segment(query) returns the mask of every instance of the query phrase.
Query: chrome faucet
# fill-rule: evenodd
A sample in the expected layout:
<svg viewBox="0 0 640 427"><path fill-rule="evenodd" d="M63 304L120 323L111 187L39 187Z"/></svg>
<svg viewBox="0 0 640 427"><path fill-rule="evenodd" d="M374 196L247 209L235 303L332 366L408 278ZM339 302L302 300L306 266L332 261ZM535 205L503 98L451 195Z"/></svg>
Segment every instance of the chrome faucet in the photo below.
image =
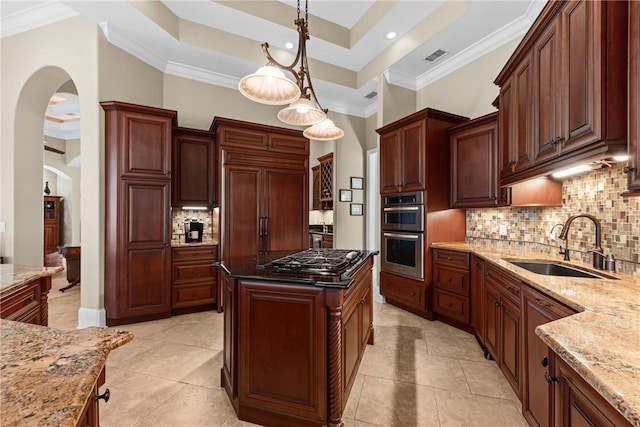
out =
<svg viewBox="0 0 640 427"><path fill-rule="evenodd" d="M589 252L593 252L593 267L602 270L604 269L604 258L605 260L604 252L601 246L601 225L598 219L594 216L590 214L577 214L568 218L563 227L558 238L567 240L568 231L573 221L578 218L588 218L595 224L595 235L594 248Z"/></svg>

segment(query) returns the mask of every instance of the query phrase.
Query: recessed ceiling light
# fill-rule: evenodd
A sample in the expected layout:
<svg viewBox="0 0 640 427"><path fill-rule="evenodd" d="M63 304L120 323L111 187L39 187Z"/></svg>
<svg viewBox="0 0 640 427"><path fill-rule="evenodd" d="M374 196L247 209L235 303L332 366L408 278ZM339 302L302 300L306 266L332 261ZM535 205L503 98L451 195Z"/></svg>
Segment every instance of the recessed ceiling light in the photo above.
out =
<svg viewBox="0 0 640 427"><path fill-rule="evenodd" d="M392 31L386 34L386 38L390 40L395 38L397 37L397 33Z"/></svg>
<svg viewBox="0 0 640 427"><path fill-rule="evenodd" d="M286 42L285 45L286 48L288 49L292 49L294 47L294 43L290 42Z"/></svg>

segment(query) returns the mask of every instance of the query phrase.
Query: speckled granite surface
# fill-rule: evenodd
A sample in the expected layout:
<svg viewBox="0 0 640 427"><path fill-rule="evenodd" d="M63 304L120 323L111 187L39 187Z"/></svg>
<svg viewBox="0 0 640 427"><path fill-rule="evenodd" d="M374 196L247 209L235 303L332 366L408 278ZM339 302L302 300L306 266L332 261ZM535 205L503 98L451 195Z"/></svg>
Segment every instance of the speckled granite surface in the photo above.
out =
<svg viewBox="0 0 640 427"><path fill-rule="evenodd" d="M188 243L181 239L177 239L179 240L172 240L171 243L171 247L184 247L201 246L218 245L218 244L217 240L209 239L205 239L201 242L192 243Z"/></svg>
<svg viewBox="0 0 640 427"><path fill-rule="evenodd" d="M0 320L0 418L2 426L18 426L22 427L35 426L75 426L85 403L96 382L110 351L132 340L133 334L112 329L94 327L78 330L65 331L19 322Z"/></svg>
<svg viewBox="0 0 640 427"><path fill-rule="evenodd" d="M58 272L63 270L63 266L53 267L34 267L12 264L0 264L0 295L28 282L45 276L50 276Z"/></svg>
<svg viewBox="0 0 640 427"><path fill-rule="evenodd" d="M636 427L640 427L640 279L636 276L617 273L610 273L617 279L592 279L539 275L528 271L508 262L504 258L551 260L562 263L560 254L554 259L536 252L519 250L515 248L499 251L488 247L466 243L438 243L431 247L474 253L487 261L501 267L531 286L577 310L580 313L537 327L536 332L549 347L564 360ZM569 262L568 264L592 270L591 266L576 262Z"/></svg>

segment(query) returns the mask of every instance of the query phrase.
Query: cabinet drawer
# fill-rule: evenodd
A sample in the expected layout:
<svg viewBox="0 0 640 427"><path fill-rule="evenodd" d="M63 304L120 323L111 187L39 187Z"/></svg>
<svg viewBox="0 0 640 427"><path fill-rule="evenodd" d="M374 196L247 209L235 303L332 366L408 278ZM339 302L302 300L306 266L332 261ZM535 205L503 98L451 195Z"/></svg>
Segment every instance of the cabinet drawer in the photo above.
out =
<svg viewBox="0 0 640 427"><path fill-rule="evenodd" d="M27 312L39 308L40 294L40 283L39 281L4 297L0 306L0 317L5 319L14 320L18 320Z"/></svg>
<svg viewBox="0 0 640 427"><path fill-rule="evenodd" d="M433 256L434 264L438 264L447 265L463 269L468 270L469 266L469 254L460 252L438 249L433 249Z"/></svg>
<svg viewBox="0 0 640 427"><path fill-rule="evenodd" d="M209 246L185 247L176 247L172 248L172 262L186 262L198 260L205 260L218 261L218 245L213 245Z"/></svg>
<svg viewBox="0 0 640 427"><path fill-rule="evenodd" d="M466 270L462 270L436 265L434 267L434 288L442 289L464 296L469 296L469 274Z"/></svg>
<svg viewBox="0 0 640 427"><path fill-rule="evenodd" d="M489 280L493 282L500 290L502 294L510 297L519 307L520 303L521 286L519 280L511 276L500 271L495 267L489 265L485 274Z"/></svg>
<svg viewBox="0 0 640 427"><path fill-rule="evenodd" d="M381 280L381 291L382 295L415 308L423 310L425 309L424 285L420 282L415 282L408 279L400 278L396 276L385 274L381 274L380 278Z"/></svg>
<svg viewBox="0 0 640 427"><path fill-rule="evenodd" d="M206 263L204 264L174 264L173 269L173 283L182 283L194 281L200 281L209 280L215 278L216 274L216 269L209 264L211 263Z"/></svg>
<svg viewBox="0 0 640 427"><path fill-rule="evenodd" d="M212 304L216 302L215 289L217 288L213 285L209 285L205 284L204 285L188 286L174 286L172 289L172 308L177 308L201 305L208 304Z"/></svg>
<svg viewBox="0 0 640 427"><path fill-rule="evenodd" d="M458 295L439 289L434 289L434 293L433 310L434 312L455 320L469 324L469 298Z"/></svg>

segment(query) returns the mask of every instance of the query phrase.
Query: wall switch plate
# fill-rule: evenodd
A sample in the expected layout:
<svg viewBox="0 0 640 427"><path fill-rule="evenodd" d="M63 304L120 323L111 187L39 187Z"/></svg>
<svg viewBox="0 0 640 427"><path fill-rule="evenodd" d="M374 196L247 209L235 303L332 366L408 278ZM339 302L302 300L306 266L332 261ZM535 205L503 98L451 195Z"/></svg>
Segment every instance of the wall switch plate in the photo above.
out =
<svg viewBox="0 0 640 427"><path fill-rule="evenodd" d="M507 236L507 224L505 223L501 224L500 224L499 228L499 232L500 236Z"/></svg>

